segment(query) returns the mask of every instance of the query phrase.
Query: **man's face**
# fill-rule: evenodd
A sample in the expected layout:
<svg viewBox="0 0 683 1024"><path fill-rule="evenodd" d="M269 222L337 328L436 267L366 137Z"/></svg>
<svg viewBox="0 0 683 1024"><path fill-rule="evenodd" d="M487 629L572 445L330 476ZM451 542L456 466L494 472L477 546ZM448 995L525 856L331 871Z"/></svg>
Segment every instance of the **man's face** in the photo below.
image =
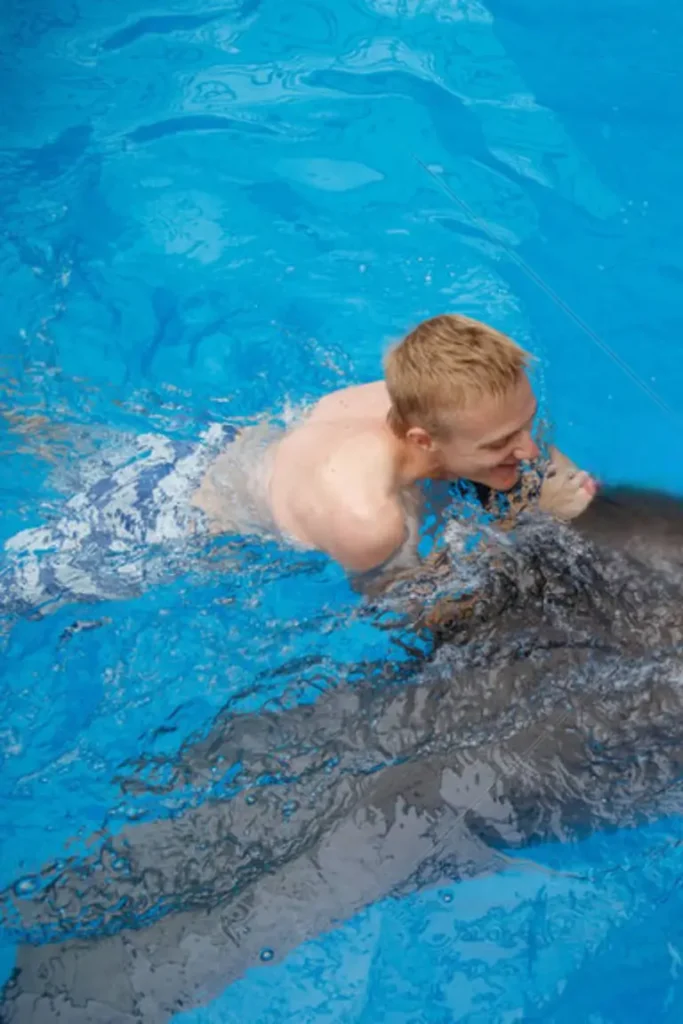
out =
<svg viewBox="0 0 683 1024"><path fill-rule="evenodd" d="M537 403L526 374L522 374L518 384L502 397L481 399L471 409L458 413L456 423L448 439L432 440L433 450L440 464L441 474L448 479L464 478L486 485L495 490L507 491L517 483L520 475L520 463L537 458L539 450L531 434L537 410Z"/></svg>

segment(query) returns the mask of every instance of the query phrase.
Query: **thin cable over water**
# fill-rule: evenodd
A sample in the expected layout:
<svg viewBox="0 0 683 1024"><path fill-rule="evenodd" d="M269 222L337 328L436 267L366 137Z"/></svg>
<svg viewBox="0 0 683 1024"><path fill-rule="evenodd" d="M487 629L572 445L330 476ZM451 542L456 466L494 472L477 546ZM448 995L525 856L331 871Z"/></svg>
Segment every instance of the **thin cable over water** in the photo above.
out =
<svg viewBox="0 0 683 1024"><path fill-rule="evenodd" d="M501 247L506 253L527 275L605 354L609 356L622 371L657 405L666 413L678 421L683 421L683 416L669 405L656 390L640 377L638 373L566 303L550 285L513 249L490 229L486 222L475 213L466 201L461 198L444 179L413 153L413 159L466 214L473 224L482 230L493 243Z"/></svg>

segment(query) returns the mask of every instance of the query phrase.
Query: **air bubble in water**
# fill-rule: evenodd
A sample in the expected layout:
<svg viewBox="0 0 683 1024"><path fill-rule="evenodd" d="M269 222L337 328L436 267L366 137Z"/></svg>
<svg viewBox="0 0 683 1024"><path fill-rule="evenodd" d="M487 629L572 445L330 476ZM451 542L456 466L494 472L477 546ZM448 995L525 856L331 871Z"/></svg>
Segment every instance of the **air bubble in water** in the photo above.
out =
<svg viewBox="0 0 683 1024"><path fill-rule="evenodd" d="M262 962L268 962L272 960L274 956L274 951L269 948L263 948L259 955Z"/></svg>
<svg viewBox="0 0 683 1024"><path fill-rule="evenodd" d="M31 896L39 887L39 879L35 876L26 876L16 881L14 888L16 895L21 896Z"/></svg>

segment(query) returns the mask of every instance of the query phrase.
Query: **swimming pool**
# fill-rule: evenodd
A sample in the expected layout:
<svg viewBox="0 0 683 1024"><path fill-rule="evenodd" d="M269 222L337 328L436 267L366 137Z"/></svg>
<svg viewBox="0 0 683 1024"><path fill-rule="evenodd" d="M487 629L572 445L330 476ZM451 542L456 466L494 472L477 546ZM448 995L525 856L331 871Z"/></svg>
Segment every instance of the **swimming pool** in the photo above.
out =
<svg viewBox="0 0 683 1024"><path fill-rule="evenodd" d="M533 0L360 0L329 3L206 3L49 5L9 3L1 26L5 93L2 163L3 407L16 415L47 417L50 433L17 432L17 421L3 420L2 539L40 521L80 484L99 453L149 431L186 439L213 419L241 423L266 409L295 407L338 385L377 377L382 346L419 318L452 307L506 329L541 357L543 394L562 448L602 477L683 490L675 436L680 427L677 290L683 277L681 234L678 36L683 16L673 4L581 0L562 11ZM161 799L121 793L114 775L141 755L170 757L239 693L239 708L256 708L286 691L291 701L309 701L360 665L377 673L402 655L391 634L357 617L357 600L340 573L325 563L246 544L239 552L239 575L195 567L134 599L18 624L4 642L0 724L2 887L29 878L67 849L80 853L93 830L172 812ZM208 1006L177 1014L181 1021L448 1021L681 1020L680 821L664 820L643 829L533 850L534 864L396 900L384 900L275 963L257 966ZM548 295L549 288L631 369L627 372ZM9 936L3 950L3 976L12 970L15 949ZM520 266L519 259L543 278L543 288Z"/></svg>

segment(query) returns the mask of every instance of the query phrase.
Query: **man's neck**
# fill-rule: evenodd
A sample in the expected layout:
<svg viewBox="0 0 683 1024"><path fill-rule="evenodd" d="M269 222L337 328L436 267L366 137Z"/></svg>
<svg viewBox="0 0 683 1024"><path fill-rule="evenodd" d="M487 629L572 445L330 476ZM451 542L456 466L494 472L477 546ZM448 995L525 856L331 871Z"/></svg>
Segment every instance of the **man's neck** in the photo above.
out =
<svg viewBox="0 0 683 1024"><path fill-rule="evenodd" d="M397 437L388 427L390 433L395 454L395 461L396 485L398 489L403 489L411 486L421 480L430 479L441 479L443 475L440 462L435 456L433 452L426 451Z"/></svg>

